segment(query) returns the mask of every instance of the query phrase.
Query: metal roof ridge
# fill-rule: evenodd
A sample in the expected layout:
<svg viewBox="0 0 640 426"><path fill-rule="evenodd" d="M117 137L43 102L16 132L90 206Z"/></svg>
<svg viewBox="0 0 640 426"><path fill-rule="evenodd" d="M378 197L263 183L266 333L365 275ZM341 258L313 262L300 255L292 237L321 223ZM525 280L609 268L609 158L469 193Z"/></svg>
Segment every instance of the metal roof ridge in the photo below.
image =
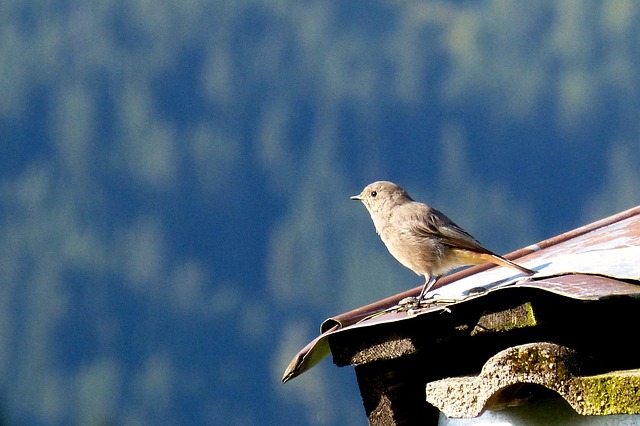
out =
<svg viewBox="0 0 640 426"><path fill-rule="evenodd" d="M563 233L517 250L503 256L510 260L515 260L520 258L594 231L640 214L640 205ZM414 288L378 301L326 319L321 325L320 332L325 332L335 326L344 327L353 324L374 313L397 305L399 301L407 297L415 296L419 293L421 286ZM437 281L433 288L437 289L452 282L498 266L491 264L484 264L471 267L441 278Z"/></svg>

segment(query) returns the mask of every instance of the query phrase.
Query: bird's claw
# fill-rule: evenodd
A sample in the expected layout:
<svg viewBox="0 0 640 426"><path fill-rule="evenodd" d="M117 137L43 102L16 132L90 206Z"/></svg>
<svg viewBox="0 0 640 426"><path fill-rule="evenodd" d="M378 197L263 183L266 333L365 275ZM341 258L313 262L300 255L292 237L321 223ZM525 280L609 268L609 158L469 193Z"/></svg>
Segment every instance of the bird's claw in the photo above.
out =
<svg viewBox="0 0 640 426"><path fill-rule="evenodd" d="M419 308L424 305L427 305L433 301L433 296L420 298L419 296L417 297L410 296L400 300L397 305L402 308L409 309Z"/></svg>
<svg viewBox="0 0 640 426"><path fill-rule="evenodd" d="M414 305L419 305L419 299L416 297L410 297L412 296L401 299L398 303L398 305L402 307L411 307Z"/></svg>

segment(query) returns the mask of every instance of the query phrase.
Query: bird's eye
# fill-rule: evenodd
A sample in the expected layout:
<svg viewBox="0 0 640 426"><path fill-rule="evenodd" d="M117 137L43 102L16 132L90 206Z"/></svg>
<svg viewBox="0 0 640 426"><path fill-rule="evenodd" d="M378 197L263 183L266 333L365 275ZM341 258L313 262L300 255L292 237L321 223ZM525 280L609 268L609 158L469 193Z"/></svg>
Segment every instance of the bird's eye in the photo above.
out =
<svg viewBox="0 0 640 426"><path fill-rule="evenodd" d="M370 196L375 198L377 195L377 191L371 191L370 194Z"/></svg>

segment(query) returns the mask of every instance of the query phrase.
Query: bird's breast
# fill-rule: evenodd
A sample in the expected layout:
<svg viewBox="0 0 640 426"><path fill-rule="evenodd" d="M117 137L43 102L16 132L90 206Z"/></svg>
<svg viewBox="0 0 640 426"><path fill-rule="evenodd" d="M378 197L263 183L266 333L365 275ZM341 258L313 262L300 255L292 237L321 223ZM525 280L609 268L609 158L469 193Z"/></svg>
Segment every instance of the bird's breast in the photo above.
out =
<svg viewBox="0 0 640 426"><path fill-rule="evenodd" d="M427 238L417 235L408 227L388 227L381 229L380 236L391 255L395 258L403 265L419 275L431 274L442 269L442 262L445 257L444 246L435 238Z"/></svg>

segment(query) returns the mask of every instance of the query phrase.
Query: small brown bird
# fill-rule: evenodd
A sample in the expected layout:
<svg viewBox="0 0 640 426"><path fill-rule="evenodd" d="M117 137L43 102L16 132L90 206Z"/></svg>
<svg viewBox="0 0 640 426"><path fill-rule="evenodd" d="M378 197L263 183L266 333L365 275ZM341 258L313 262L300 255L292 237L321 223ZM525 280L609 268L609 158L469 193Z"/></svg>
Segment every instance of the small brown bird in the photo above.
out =
<svg viewBox="0 0 640 426"><path fill-rule="evenodd" d="M440 275L458 267L489 262L502 266L513 268L526 275L534 275L535 271L520 266L482 247L478 241L438 210L419 202L414 201L403 188L391 182L379 181L366 186L360 195L352 196L351 199L362 201L369 212L377 232L391 254L403 265L416 273L425 277L425 282L417 301L422 301Z"/></svg>

